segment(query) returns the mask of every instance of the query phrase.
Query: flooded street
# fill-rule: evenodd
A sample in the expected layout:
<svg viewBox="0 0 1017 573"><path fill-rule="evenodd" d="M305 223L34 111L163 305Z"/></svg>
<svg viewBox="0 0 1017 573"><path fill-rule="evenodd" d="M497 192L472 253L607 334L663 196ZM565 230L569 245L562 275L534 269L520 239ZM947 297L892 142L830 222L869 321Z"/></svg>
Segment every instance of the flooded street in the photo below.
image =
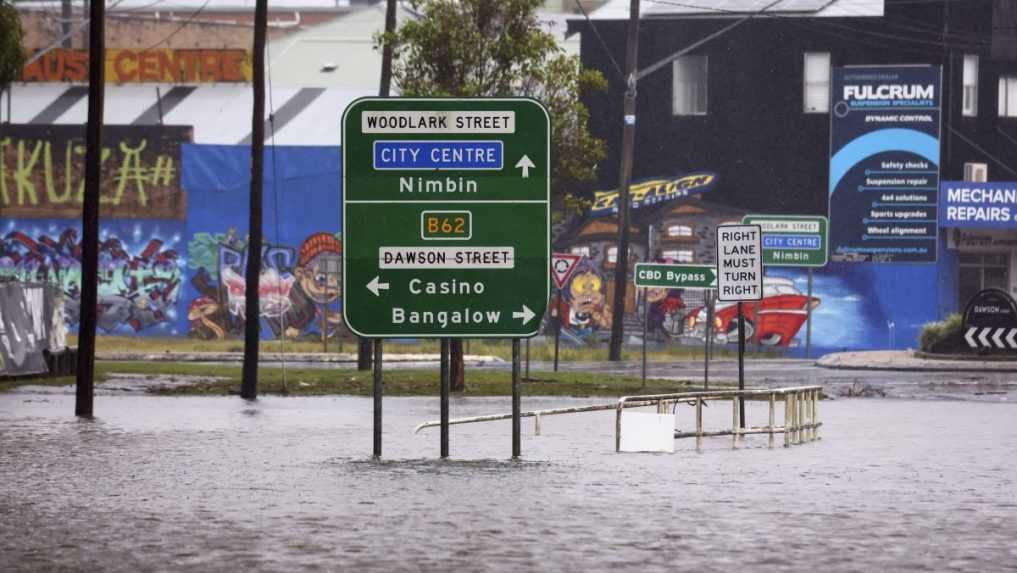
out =
<svg viewBox="0 0 1017 573"><path fill-rule="evenodd" d="M613 411L543 418L541 436L534 436L532 420L523 419L523 462L510 463L510 424L499 422L452 427L452 461L438 462L438 429L411 433L417 423L438 418L438 398L389 398L385 400L385 463L371 463L371 401L355 397L265 398L248 405L238 398L100 397L95 421L74 419L72 395L0 394L0 570L70 569L135 570L183 569L212 570L557 570L576 571L612 569L726 571L733 569L990 571L1017 569L1017 467L1017 406L1008 403L843 399L821 403L822 441L788 448L766 449L766 437L749 437L734 451L729 438L707 439L700 454L691 440L678 441L675 455L617 454L613 452ZM453 399L452 417L509 412L510 398ZM601 403L607 399L524 398L523 409ZM708 409L707 428L730 424L730 408L719 402ZM764 423L765 406L749 403L749 423ZM689 427L692 408L679 408L679 427Z"/></svg>

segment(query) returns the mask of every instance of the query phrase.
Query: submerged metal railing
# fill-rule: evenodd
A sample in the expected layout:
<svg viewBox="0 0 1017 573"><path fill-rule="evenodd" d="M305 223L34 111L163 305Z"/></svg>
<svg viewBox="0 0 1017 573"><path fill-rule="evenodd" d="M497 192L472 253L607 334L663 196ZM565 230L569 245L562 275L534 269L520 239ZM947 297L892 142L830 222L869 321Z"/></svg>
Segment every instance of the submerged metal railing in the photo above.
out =
<svg viewBox="0 0 1017 573"><path fill-rule="evenodd" d="M616 451L620 451L622 431L622 416L624 409L635 403L642 405L656 404L659 413L666 413L676 402L686 402L694 404L696 415L696 429L692 432L675 431L675 439L695 437L700 449L703 437L732 436L732 447L741 436L752 434L769 434L769 447L773 447L776 434L784 433L784 447L819 439L818 429L823 425L818 418L818 401L822 390L822 386L802 386L798 387L767 389L698 391L665 394L621 397L616 404L616 428L615 433ZM728 400L732 401L732 426L730 430L705 431L703 427L702 407L706 400ZM769 408L768 424L764 426L743 428L739 415L739 400L766 397ZM782 397L785 405L783 426L774 425L777 396Z"/></svg>
<svg viewBox="0 0 1017 573"><path fill-rule="evenodd" d="M776 434L784 434L784 447L819 439L818 429L823 425L818 418L818 402L822 390L822 386L802 386L797 387L766 389L690 391L678 393L622 397L613 403L537 410L521 412L519 417L533 417L536 436L541 434L541 417L547 416L609 410L616 410L616 429L615 433L616 451L620 451L622 414L625 408L656 406L658 413L666 413L678 402L688 403L696 408L696 430L690 432L674 431L675 439L696 437L700 449L703 437L732 436L732 446L736 445L740 437L752 434L769 434L769 446L773 448ZM704 430L702 409L707 400L732 400L732 428L728 430ZM750 399L766 397L769 407L768 425L764 426L742 428L739 416L739 399ZM513 414L498 414L450 419L449 425L505 420L511 419ZM777 397L784 400L784 424L780 426L775 425ZM414 434L425 428L440 426L441 422L437 420L422 423L415 427Z"/></svg>

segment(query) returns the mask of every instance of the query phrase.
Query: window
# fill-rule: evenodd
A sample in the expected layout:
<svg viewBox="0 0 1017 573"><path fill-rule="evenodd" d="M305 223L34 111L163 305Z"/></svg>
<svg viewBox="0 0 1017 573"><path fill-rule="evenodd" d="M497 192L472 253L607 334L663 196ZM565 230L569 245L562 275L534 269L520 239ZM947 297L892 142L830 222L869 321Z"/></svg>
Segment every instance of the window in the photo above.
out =
<svg viewBox="0 0 1017 573"><path fill-rule="evenodd" d="M610 247L607 251L607 263L616 263L617 259L617 247Z"/></svg>
<svg viewBox="0 0 1017 573"><path fill-rule="evenodd" d="M694 253L690 250L665 250L661 252L661 257L676 263L690 263L694 262Z"/></svg>
<svg viewBox="0 0 1017 573"><path fill-rule="evenodd" d="M830 68L831 58L830 53L821 52L805 52L804 57L804 84L803 89L804 113L829 113L830 81Z"/></svg>
<svg viewBox="0 0 1017 573"><path fill-rule="evenodd" d="M1008 254L987 254L967 253L961 252L959 258L959 273L958 298L959 308L965 308L969 300L979 291L986 288L998 288L1008 292L1009 278L1009 267Z"/></svg>
<svg viewBox="0 0 1017 573"><path fill-rule="evenodd" d="M1017 117L1017 76L1000 76L999 81L999 96L998 109L1000 117Z"/></svg>
<svg viewBox="0 0 1017 573"><path fill-rule="evenodd" d="M962 115L966 117L977 117L978 81L978 71L979 59L977 55L965 55L963 61L962 86Z"/></svg>
<svg viewBox="0 0 1017 573"><path fill-rule="evenodd" d="M674 85L673 90L673 114L678 115L705 115L707 111L707 78L708 58L704 54L694 56L683 56L676 59L673 64Z"/></svg>
<svg viewBox="0 0 1017 573"><path fill-rule="evenodd" d="M579 247L572 247L570 250L571 254L589 257L590 255L590 246L581 246Z"/></svg>
<svg viewBox="0 0 1017 573"><path fill-rule="evenodd" d="M668 236L673 237L691 237L693 233L691 226L685 225L673 225L668 227Z"/></svg>

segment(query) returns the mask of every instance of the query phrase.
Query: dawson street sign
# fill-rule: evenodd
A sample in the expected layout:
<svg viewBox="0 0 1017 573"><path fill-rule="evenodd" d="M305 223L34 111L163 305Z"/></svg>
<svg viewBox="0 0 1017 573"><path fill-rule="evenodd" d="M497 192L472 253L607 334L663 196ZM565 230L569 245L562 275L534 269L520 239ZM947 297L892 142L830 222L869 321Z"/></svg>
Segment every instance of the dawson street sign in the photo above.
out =
<svg viewBox="0 0 1017 573"><path fill-rule="evenodd" d="M343 207L344 259L343 304L346 323L355 334L368 337L525 337L537 334L549 295L549 117L541 104L531 99L445 99L363 98L352 103L343 114Z"/></svg>

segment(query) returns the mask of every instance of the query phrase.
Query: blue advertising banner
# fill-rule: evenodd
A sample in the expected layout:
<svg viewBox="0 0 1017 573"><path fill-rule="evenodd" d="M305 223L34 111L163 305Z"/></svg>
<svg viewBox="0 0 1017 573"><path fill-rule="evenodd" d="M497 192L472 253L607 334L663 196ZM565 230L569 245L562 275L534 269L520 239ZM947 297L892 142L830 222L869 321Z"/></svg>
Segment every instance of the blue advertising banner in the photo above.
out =
<svg viewBox="0 0 1017 573"><path fill-rule="evenodd" d="M881 262L936 262L937 256L939 167L940 157L941 73L940 66L852 66L833 69L829 201L831 260Z"/></svg>
<svg viewBox="0 0 1017 573"><path fill-rule="evenodd" d="M1017 228L1017 182L986 182L946 181L941 183L939 206L939 224L945 227L1012 229Z"/></svg>

